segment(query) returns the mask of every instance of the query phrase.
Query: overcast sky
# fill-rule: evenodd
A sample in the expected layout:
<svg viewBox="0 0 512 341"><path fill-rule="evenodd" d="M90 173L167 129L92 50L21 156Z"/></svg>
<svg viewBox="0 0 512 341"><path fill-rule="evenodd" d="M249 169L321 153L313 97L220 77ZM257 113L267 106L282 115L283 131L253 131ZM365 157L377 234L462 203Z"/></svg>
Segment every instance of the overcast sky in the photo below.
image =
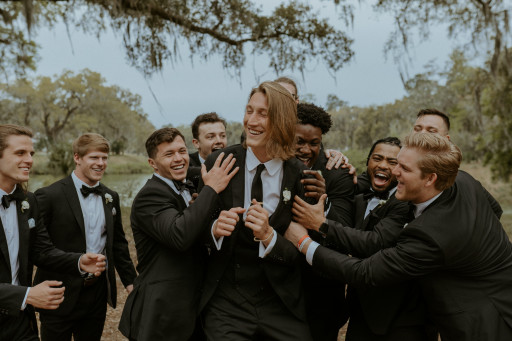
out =
<svg viewBox="0 0 512 341"><path fill-rule="evenodd" d="M147 80L135 69L127 64L121 37L109 32L98 39L70 29L71 43L68 37L65 26L61 24L50 30L40 28L35 39L41 47L36 75L50 75L59 74L65 69L76 71L86 68L100 73L110 85L117 85L141 96L143 108L152 123L158 128L165 124L190 124L194 117L202 113L215 111L228 120L241 121L249 92L259 81L276 79L276 74L268 68L265 58L248 57L240 80L232 77L222 68L220 58L212 58L206 63L195 58L193 66L189 59L187 46L183 46L181 61L173 66L169 64L158 74ZM328 94L334 94L351 105L363 106L388 103L401 98L405 95L397 67L391 57L386 61L383 51L384 43L393 28L392 17L374 13L369 6L356 5L354 26L348 29L341 26L354 40L353 49L355 53L354 59L335 75L330 74L321 61L308 66L303 79L299 72L285 71L283 75L290 76L298 82L299 94L313 94L318 105L324 105ZM423 44L417 43L411 54L413 64L408 66L410 75L421 72L426 63L432 61L441 66L445 63L452 48L443 31L434 32L431 41ZM336 18L333 2L311 1L323 17L328 17L333 25L343 25ZM271 12L274 1L260 0L265 11ZM150 87L158 101L153 98Z"/></svg>

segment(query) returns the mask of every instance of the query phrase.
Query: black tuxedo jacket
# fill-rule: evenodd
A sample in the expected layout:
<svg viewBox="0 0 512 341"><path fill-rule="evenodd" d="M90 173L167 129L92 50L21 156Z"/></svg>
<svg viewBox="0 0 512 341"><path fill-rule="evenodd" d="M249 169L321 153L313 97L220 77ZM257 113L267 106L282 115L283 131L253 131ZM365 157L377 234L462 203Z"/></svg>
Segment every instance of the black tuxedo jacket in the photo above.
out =
<svg viewBox="0 0 512 341"><path fill-rule="evenodd" d="M271 252L265 257L258 260L272 288L291 312L305 321L305 314L300 266L301 259L295 247L287 240L283 236L292 219L291 209L295 195L303 196L303 188L300 182L302 171L307 168L297 159L293 158L284 162L280 201L275 211L270 218L270 224L277 233L277 241ZM221 249L217 251L214 245L211 250L203 294L201 298L201 309L205 306L217 289L218 283L222 279L237 245L237 239L243 229L248 229L241 218L231 236L224 238ZM216 215L211 218L216 219L221 210L228 210L234 207L244 207L245 165L246 150L240 145L234 145L222 150L226 156L233 153L236 160L235 167L240 167L239 171L231 180L228 186L220 195L220 202L217 208ZM210 155L205 163L209 170L212 166L221 151L216 151ZM290 200L285 201L282 194L285 189L291 192ZM259 257L256 252L255 257Z"/></svg>
<svg viewBox="0 0 512 341"><path fill-rule="evenodd" d="M197 150L196 152L189 154L189 167L187 171L187 179L191 180L195 187L198 188L200 179L201 179L201 163L199 159L199 155Z"/></svg>
<svg viewBox="0 0 512 341"><path fill-rule="evenodd" d="M140 341L147 340L188 340L193 331L198 311L198 307L206 254L203 236L210 227L209 223L218 201L218 194L210 187L205 185L195 202L188 207L182 197L160 178L153 176L138 193L133 202L131 217L131 224L137 251L139 276L135 282L134 291L129 295L125 305L119 327L120 331L127 337Z"/></svg>
<svg viewBox="0 0 512 341"><path fill-rule="evenodd" d="M78 261L81 254L73 253L65 253L61 250L55 249L50 240L46 230L38 218L38 209L34 194L27 192L25 201L29 204L29 209L22 209L22 202L11 202L11 205L16 205L17 211L19 238L19 271L18 275L19 285L12 285L11 269L10 265L8 248L3 226L0 220L0 329L3 316L19 317L22 312L20 309L26 293L27 287L31 287L33 265L54 271L67 273L79 279ZM31 317L36 331L35 316L33 307L27 305L26 311Z"/></svg>
<svg viewBox="0 0 512 341"><path fill-rule="evenodd" d="M364 260L344 255L320 246L316 251L313 260L313 266L353 285L390 285L414 278L418 279L427 306L429 318L436 324L443 340L512 340L512 246L483 187L467 173L459 171L455 184L444 192L417 218L408 224L399 235L396 246L381 251Z"/></svg>
<svg viewBox="0 0 512 341"><path fill-rule="evenodd" d="M86 253L85 229L83 215L76 189L71 176L68 176L47 187L41 188L35 192L40 209L41 219L47 230L54 245L63 251ZM108 303L115 308L117 295L114 267L118 272L124 286L132 284L136 276L135 270L128 251L128 246L123 229L119 198L118 194L100 183L106 223L106 246L107 268L106 272L108 284ZM76 304L83 285L83 279L47 271L43 269L38 269L34 280L35 284L48 280L61 280L66 288L66 298L57 310L41 310L46 314L51 314L57 316L67 316L73 309L77 309ZM105 197L106 192L112 196L113 202L106 202Z"/></svg>

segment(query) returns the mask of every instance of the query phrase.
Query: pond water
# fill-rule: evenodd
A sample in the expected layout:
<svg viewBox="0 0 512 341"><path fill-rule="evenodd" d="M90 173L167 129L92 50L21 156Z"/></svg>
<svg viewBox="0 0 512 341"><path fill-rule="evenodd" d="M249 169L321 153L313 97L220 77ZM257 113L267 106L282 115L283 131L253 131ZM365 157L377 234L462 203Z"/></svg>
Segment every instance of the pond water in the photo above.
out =
<svg viewBox="0 0 512 341"><path fill-rule="evenodd" d="M152 174L116 174L112 175L105 175L101 182L105 185L119 194L121 203L121 206L131 206L133 199L140 189L141 189L148 179L152 177ZM64 177L61 175L57 176L51 175L31 175L29 182L29 191L33 192L39 188L47 186Z"/></svg>

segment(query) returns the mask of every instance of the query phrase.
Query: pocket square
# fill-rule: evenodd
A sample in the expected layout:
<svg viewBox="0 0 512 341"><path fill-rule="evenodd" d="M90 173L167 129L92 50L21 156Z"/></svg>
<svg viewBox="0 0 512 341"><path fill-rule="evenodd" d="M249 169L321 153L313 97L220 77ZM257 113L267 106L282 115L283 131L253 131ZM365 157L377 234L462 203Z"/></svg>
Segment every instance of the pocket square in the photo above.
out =
<svg viewBox="0 0 512 341"><path fill-rule="evenodd" d="M29 228L34 228L35 226L35 220L32 218L31 217L28 221Z"/></svg>
<svg viewBox="0 0 512 341"><path fill-rule="evenodd" d="M117 213L116 209L115 208L114 206L112 209L112 214L114 217Z"/></svg>

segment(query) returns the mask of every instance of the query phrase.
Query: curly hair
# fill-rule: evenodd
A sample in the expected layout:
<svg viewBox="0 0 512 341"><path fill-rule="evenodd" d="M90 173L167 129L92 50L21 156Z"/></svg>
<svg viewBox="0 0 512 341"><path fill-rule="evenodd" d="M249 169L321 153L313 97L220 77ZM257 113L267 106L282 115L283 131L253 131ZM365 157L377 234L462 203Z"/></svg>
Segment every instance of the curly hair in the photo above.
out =
<svg viewBox="0 0 512 341"><path fill-rule="evenodd" d="M304 125L309 124L313 126L321 129L322 134L326 134L330 130L332 123L331 116L324 109L313 104L307 103L299 103L297 106L298 123Z"/></svg>

